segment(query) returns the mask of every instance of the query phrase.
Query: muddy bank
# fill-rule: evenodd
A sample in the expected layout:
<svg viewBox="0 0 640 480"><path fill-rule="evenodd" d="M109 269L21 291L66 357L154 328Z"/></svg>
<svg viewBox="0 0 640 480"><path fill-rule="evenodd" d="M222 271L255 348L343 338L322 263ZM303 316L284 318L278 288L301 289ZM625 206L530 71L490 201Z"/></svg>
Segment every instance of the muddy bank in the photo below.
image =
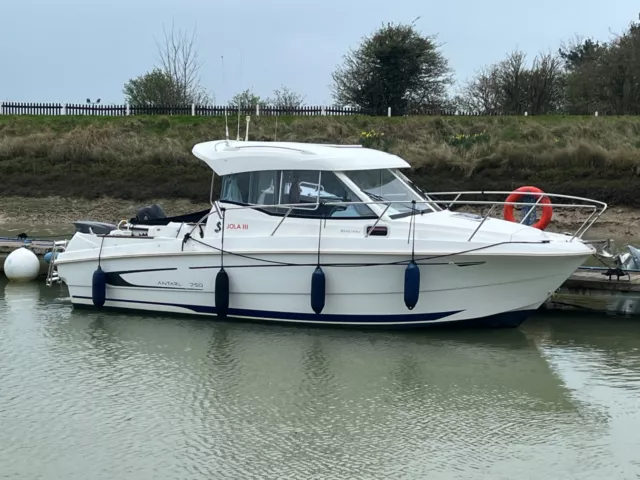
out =
<svg viewBox="0 0 640 480"><path fill-rule="evenodd" d="M640 198L637 194L640 175L640 117L571 117L542 115L526 117L386 117L348 116L252 117L249 136L251 140L272 141L277 130L277 140L338 144L359 144L363 133L372 129L383 134L390 144L370 145L376 148L385 148L407 160L413 168L406 174L425 191L493 190L509 191L522 185L534 185L545 191L597 199L615 205L640 208ZM94 200L105 197L134 200L136 204L157 196L206 203L211 182L211 172L205 163L194 157L191 150L196 143L225 137L224 117L160 116L142 117L60 116L0 116L0 197L25 196L40 198L61 195L72 198Z"/></svg>
<svg viewBox="0 0 640 480"><path fill-rule="evenodd" d="M76 220L95 220L117 224L120 220L133 218L137 210L142 206L156 203L162 206L168 216L177 215L209 208L209 203L196 203L183 199L152 199L145 201L135 201L105 198L94 200L73 199L56 197L39 198L9 197L0 197L0 233L3 226L14 225L41 227L55 224L59 230L67 226L70 233L74 230L72 222ZM640 238L640 209L627 207L610 207L597 222L587 235L590 238ZM557 232L574 232L587 217L585 213L555 210L549 230Z"/></svg>
<svg viewBox="0 0 640 480"><path fill-rule="evenodd" d="M122 220L133 218L140 207L154 203L160 204L168 216L206 209L211 205L207 203L194 203L188 200L180 199L153 199L143 202L106 198L95 200L72 199L56 197L38 198L10 197L0 197L0 232L3 226L18 225L37 228L55 225L58 231L63 231L66 225L69 232L74 230L73 221L80 220L94 220L117 224Z"/></svg>

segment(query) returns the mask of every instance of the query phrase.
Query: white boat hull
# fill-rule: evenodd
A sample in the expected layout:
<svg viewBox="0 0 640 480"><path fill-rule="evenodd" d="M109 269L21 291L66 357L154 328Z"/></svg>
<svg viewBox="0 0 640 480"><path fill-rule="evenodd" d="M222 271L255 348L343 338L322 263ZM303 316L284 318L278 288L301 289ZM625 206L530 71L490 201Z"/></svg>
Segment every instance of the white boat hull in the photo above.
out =
<svg viewBox="0 0 640 480"><path fill-rule="evenodd" d="M404 281L405 265L370 265L410 260L408 256L355 254L347 255L322 255L321 264L352 263L349 267L323 266L326 279L325 307L319 315L313 312L310 301L311 279L317 259L315 254L259 254L260 258L270 262L305 264L305 266L284 266L267 262L257 266L255 261L236 256L225 255L224 264L230 279L229 318L326 325L370 327L417 327L438 324L473 324L516 327L540 307L547 299L587 257L589 253L556 257L493 255L461 255L420 263L420 298L414 309L410 310L404 304ZM207 252L181 252L181 255L165 254L101 259L101 267L107 273L106 308L212 316L217 314L215 302L215 278L220 269L220 254ZM98 265L97 258L58 264L58 273L68 287L72 303L77 306L93 306L91 277Z"/></svg>

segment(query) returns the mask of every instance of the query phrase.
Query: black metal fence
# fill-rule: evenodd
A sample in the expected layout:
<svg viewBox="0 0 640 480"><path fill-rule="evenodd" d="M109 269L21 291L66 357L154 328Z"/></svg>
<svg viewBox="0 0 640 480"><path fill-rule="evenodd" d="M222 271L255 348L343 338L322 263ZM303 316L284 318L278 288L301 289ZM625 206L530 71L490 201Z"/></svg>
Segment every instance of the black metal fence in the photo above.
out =
<svg viewBox="0 0 640 480"><path fill-rule="evenodd" d="M333 106L310 106L284 107L264 105L240 107L234 106L199 105L145 106L94 104L29 103L3 102L0 105L0 114L5 115L80 115L103 116L154 115L209 116L239 115L278 116L288 115L297 116L350 116L354 115L383 116L407 115L412 116L484 116L488 115L497 116L526 115L526 113L485 113L458 111L454 109L428 109L414 110L409 113L394 111L390 108L382 109L368 109ZM585 113L580 115L597 115L597 112Z"/></svg>

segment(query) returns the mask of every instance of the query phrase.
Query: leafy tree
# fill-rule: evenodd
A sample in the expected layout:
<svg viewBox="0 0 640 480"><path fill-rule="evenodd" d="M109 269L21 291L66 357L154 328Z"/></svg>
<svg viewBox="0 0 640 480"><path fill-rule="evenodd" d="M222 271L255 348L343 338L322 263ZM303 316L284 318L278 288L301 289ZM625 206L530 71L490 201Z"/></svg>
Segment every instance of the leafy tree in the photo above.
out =
<svg viewBox="0 0 640 480"><path fill-rule="evenodd" d="M236 93L229 103L230 105L244 107L251 107L255 108L257 105L264 106L266 105L266 101L262 99L259 95L256 95L251 89L247 89L237 94Z"/></svg>
<svg viewBox="0 0 640 480"><path fill-rule="evenodd" d="M564 60L568 72L567 83L567 111L571 113L591 113L595 111L611 114L640 114L640 54L640 24L632 22L627 30L606 43L600 43L590 40L576 41L567 48L560 49L560 54Z"/></svg>
<svg viewBox="0 0 640 480"><path fill-rule="evenodd" d="M382 112L391 107L393 114L400 114L427 108L437 108L446 100L446 87L452 83L451 72L447 60L439 51L439 46L435 42L433 37L421 35L416 29L414 23L407 25L395 25L390 23L364 38L358 49L352 50L345 55L344 62L332 75L333 80L332 91L334 99L338 105L350 105Z"/></svg>
<svg viewBox="0 0 640 480"><path fill-rule="evenodd" d="M285 86L283 86L279 89L274 90L273 98L266 99L266 103L275 107L286 109L293 109L301 107L304 101L304 96L301 95L291 90Z"/></svg>
<svg viewBox="0 0 640 480"><path fill-rule="evenodd" d="M183 91L182 87L166 72L158 68L154 68L153 70L133 79L129 80L125 85L123 90L128 104L134 106L160 106L177 105L181 103Z"/></svg>
<svg viewBox="0 0 640 480"><path fill-rule="evenodd" d="M558 53L564 62L564 65L567 71L575 71L585 64L598 58L608 48L606 43L601 44L597 41L590 39L582 40L578 37L567 45L559 48Z"/></svg>

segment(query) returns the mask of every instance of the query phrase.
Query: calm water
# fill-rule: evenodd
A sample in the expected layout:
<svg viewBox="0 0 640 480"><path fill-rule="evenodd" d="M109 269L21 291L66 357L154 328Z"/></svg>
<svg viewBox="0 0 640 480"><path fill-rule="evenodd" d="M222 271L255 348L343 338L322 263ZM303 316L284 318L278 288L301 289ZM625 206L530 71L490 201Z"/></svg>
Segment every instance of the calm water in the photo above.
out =
<svg viewBox="0 0 640 480"><path fill-rule="evenodd" d="M0 479L406 479L637 479L640 472L640 321L581 315L541 315L515 330L403 333L362 332L224 323L209 320L81 312L55 299L66 295L65 287L48 289L40 283L9 284L0 276Z"/></svg>

